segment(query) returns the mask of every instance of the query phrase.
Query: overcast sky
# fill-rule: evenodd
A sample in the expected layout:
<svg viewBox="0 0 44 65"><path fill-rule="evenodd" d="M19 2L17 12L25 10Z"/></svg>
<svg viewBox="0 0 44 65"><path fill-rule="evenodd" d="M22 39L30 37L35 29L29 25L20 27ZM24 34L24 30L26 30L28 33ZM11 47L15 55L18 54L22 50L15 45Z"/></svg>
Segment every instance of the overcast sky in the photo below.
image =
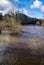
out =
<svg viewBox="0 0 44 65"><path fill-rule="evenodd" d="M4 13L3 14L7 13L7 12L12 10L13 9L15 10L13 11L20 10L18 11L28 16L38 18L43 18L44 13L43 15L44 11L44 0L0 0L0 12Z"/></svg>

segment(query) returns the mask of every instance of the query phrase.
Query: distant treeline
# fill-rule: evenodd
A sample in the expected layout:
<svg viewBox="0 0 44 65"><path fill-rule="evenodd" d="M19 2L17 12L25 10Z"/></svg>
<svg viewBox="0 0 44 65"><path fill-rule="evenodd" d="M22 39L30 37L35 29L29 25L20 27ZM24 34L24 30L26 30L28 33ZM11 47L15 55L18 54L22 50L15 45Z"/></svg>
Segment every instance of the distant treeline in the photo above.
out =
<svg viewBox="0 0 44 65"><path fill-rule="evenodd" d="M19 19L21 19L21 24L23 25L34 24L36 24L39 20L40 25L42 21L41 19L33 18L32 18L20 13L18 13Z"/></svg>
<svg viewBox="0 0 44 65"><path fill-rule="evenodd" d="M32 18L20 13L15 13L17 14L13 16L15 17L17 22L19 22L23 25L34 24L36 24L39 20L40 25L42 20L41 19L33 18ZM4 19L3 18L3 16L0 12L0 20ZM7 16L12 16L10 14Z"/></svg>

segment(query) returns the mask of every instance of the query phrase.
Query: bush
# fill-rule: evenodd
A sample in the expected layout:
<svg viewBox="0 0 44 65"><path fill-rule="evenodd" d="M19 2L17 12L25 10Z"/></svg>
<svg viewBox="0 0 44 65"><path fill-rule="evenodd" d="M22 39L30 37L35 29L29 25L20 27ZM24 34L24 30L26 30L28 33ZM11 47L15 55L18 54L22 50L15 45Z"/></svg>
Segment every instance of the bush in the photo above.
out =
<svg viewBox="0 0 44 65"><path fill-rule="evenodd" d="M0 20L2 20L3 16L1 12L0 15Z"/></svg>

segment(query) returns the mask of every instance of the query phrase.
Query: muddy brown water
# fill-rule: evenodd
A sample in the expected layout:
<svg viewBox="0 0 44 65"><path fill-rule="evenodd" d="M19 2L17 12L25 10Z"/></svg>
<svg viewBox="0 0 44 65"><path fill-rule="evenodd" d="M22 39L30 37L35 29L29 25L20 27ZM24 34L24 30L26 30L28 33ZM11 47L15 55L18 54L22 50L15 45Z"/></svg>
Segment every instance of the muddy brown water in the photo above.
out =
<svg viewBox="0 0 44 65"><path fill-rule="evenodd" d="M0 36L0 65L44 65L44 27L40 26L35 26L29 25L31 26L22 26L22 28L23 32L19 35L15 36L17 35L11 35L7 33L3 33L2 31L2 34Z"/></svg>

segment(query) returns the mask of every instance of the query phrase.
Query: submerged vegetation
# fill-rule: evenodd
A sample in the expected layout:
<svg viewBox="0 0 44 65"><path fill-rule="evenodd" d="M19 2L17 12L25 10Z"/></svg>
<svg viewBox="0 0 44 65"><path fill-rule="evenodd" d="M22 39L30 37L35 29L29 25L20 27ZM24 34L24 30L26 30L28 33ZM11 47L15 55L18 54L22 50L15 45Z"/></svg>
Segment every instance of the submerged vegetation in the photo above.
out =
<svg viewBox="0 0 44 65"><path fill-rule="evenodd" d="M17 22L17 20L16 17L17 19L16 15L12 14L14 15L6 14L4 15L6 16L2 16L2 14L0 14L0 33L3 31L8 31L10 33L15 34L19 34L21 31L21 26L20 22Z"/></svg>

